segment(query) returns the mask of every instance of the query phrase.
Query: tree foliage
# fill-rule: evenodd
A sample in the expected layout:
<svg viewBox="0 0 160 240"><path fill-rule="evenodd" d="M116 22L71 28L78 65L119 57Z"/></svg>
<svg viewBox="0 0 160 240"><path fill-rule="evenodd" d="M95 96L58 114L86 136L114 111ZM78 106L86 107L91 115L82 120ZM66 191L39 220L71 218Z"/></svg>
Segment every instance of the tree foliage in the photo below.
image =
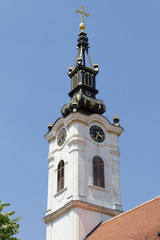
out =
<svg viewBox="0 0 160 240"><path fill-rule="evenodd" d="M22 218L20 217L14 218L13 216L15 212L14 211L10 212L2 212L4 208L10 206L10 204L3 204L1 200L0 203L0 240L17 240L20 238L18 237L13 236L19 232L19 225L18 221Z"/></svg>

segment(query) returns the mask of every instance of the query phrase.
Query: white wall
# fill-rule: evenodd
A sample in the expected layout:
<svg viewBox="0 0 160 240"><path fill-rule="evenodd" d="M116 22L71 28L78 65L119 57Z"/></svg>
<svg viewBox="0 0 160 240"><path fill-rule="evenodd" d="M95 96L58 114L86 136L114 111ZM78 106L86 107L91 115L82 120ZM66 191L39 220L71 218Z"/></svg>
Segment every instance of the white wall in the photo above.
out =
<svg viewBox="0 0 160 240"><path fill-rule="evenodd" d="M59 119L54 125L52 131L45 136L49 143L49 156L48 160L49 164L48 191L48 203L46 215L50 214L61 208L72 200L78 200L106 208L121 210L120 182L119 171L119 162L118 158L119 154L118 141L118 137L123 130L119 127L110 124L107 119L100 115L94 114L88 116L78 113L72 113L68 117ZM59 217L51 223L47 227L47 240L58 240L63 239L72 240L81 240L101 221L109 219L111 217L98 212L86 210L88 209L74 208L65 214ZM99 187L93 186L92 158L97 155L99 156L104 160L105 182L105 189ZM65 164L65 179L64 190L57 194L57 168L60 160L64 160ZM90 137L89 130L92 125L98 125L105 131L105 140L101 143L97 143ZM57 144L57 134L62 127L66 127L67 135L65 143L60 148Z"/></svg>

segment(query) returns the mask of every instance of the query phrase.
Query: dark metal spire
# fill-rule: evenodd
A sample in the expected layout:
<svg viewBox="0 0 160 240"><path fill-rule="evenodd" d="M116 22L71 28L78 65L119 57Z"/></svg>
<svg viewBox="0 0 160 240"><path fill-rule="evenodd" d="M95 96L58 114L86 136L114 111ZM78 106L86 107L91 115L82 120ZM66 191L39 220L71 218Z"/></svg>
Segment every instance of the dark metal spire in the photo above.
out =
<svg viewBox="0 0 160 240"><path fill-rule="evenodd" d="M68 74L71 79L71 90L69 93L70 98L71 96L71 101L66 105L62 108L62 114L64 117L71 113L72 112L81 112L85 114L93 114L91 113L103 114L105 111L105 106L103 102L104 101L99 100L95 97L98 92L96 88L96 76L99 71L98 65L96 62L92 67L92 64L89 53L89 46L87 34L84 32L85 26L85 25L82 18L82 21L80 25L80 30L81 28L82 32L81 31L77 40L77 47L78 51L76 60L74 68L71 66L69 69ZM82 15L86 15L86 13L84 13L84 8L83 6L82 11L76 10L78 12L82 13ZM89 63L89 67L86 66L86 56L88 59Z"/></svg>
<svg viewBox="0 0 160 240"><path fill-rule="evenodd" d="M92 64L89 53L89 47L91 46L89 46L87 34L83 32L82 31L79 35L79 38L77 39L78 43L77 46L78 50L77 59L76 57L75 67L77 67L78 61L81 61L81 64L85 66L86 64L86 58L85 58L87 54L87 56L89 61L90 67L91 68L92 68Z"/></svg>

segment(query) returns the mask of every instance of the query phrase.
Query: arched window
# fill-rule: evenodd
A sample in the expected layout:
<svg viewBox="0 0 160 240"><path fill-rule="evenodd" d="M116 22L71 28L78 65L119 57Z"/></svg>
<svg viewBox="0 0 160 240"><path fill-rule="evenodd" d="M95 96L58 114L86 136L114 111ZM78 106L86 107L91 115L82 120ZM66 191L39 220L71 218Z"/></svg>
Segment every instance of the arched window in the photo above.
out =
<svg viewBox="0 0 160 240"><path fill-rule="evenodd" d="M102 159L98 156L95 156L93 159L93 185L100 187L105 188L104 173L104 163Z"/></svg>
<svg viewBox="0 0 160 240"><path fill-rule="evenodd" d="M72 89L74 89L78 84L78 75L76 73L72 79Z"/></svg>
<svg viewBox="0 0 160 240"><path fill-rule="evenodd" d="M64 188L64 162L65 161L61 160L58 165L57 180L57 192L58 192Z"/></svg>
<svg viewBox="0 0 160 240"><path fill-rule="evenodd" d="M85 79L84 83L85 81L85 85L92 87L92 77L89 73L85 73L84 81Z"/></svg>

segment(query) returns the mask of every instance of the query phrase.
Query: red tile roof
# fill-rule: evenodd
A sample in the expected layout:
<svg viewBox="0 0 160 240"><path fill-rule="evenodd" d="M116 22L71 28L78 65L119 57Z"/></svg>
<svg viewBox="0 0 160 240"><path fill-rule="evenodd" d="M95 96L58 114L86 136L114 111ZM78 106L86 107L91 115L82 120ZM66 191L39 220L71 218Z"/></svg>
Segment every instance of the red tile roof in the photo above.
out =
<svg viewBox="0 0 160 240"><path fill-rule="evenodd" d="M156 198L137 207L118 216L113 218L102 224L86 239L88 240L120 240L160 240L160 237L158 237L157 232L160 232L160 196Z"/></svg>

